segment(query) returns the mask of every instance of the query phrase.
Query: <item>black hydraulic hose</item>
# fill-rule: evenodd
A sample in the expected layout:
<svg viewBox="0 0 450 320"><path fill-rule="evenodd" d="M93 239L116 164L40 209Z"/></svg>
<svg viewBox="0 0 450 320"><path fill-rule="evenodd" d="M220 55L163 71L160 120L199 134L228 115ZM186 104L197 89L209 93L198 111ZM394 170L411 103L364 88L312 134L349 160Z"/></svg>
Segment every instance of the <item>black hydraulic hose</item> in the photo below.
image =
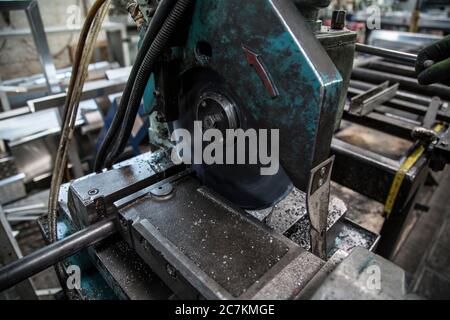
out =
<svg viewBox="0 0 450 320"><path fill-rule="evenodd" d="M109 129L103 141L95 160L94 170L97 172L101 170L103 166L108 153L110 151L112 142L118 137L118 130L120 129L127 107L128 102L139 70L152 43L168 16L177 1L178 0L163 0L158 6L157 10L151 21L147 31L141 44L141 48L138 52L135 63L134 63L128 80L122 96L116 113Z"/></svg>
<svg viewBox="0 0 450 320"><path fill-rule="evenodd" d="M124 127L122 127L118 138L111 152L108 156L106 163L106 167L110 167L118 156L122 153L126 145L132 130L136 116L138 112L144 92L156 62L166 48L175 31L187 12L194 0L179 0L172 11L159 32L146 55L142 64L138 72L128 106L126 111Z"/></svg>

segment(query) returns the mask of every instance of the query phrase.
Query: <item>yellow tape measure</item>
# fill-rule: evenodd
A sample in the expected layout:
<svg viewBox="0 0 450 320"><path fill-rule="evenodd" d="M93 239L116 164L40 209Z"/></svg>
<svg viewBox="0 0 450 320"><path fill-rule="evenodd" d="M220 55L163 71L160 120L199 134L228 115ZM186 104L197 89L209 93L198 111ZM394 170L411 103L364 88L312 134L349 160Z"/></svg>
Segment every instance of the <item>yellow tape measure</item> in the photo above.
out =
<svg viewBox="0 0 450 320"><path fill-rule="evenodd" d="M414 165L418 160L424 153L426 149L423 145L419 145L412 153L401 165L395 176L386 201L384 209L384 216L388 219L391 214L397 197L405 177L408 172ZM435 126L434 131L439 133L444 127L444 125L440 124Z"/></svg>

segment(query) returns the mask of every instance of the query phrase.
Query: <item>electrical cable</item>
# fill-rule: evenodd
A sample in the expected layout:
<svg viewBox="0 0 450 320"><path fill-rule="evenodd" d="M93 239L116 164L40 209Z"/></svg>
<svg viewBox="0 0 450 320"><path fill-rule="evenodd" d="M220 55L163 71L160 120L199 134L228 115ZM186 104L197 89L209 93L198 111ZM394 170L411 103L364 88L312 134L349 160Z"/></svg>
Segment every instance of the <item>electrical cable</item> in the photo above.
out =
<svg viewBox="0 0 450 320"><path fill-rule="evenodd" d="M106 160L106 167L110 167L114 162L118 158L125 148L133 127L142 99L146 87L153 70L155 64L166 48L174 33L190 7L193 1L191 0L179 0L171 12L158 33L148 51L140 68L136 77L127 107L121 130L113 147Z"/></svg>
<svg viewBox="0 0 450 320"><path fill-rule="evenodd" d="M79 102L81 98L82 88L87 76L89 63L91 60L98 35L101 29L101 25L107 14L110 3L110 0L97 0L90 10L87 18L83 26L79 44L78 43L77 52L65 105L63 125L61 131L61 136L53 171L48 207L48 216L49 238L51 243L57 241L57 231L56 227L57 205L59 192L59 188L62 182L65 167L67 163L68 151L73 135L78 109Z"/></svg>
<svg viewBox="0 0 450 320"><path fill-rule="evenodd" d="M177 0L164 0L160 2L147 30L142 42L125 88L115 115L105 137L97 154L94 166L94 171L99 172L103 168L107 157L112 145L117 138L120 129L123 123L131 93L133 89L137 75L146 55L159 31L169 15Z"/></svg>
<svg viewBox="0 0 450 320"><path fill-rule="evenodd" d="M99 10L106 0L96 0L93 4L88 13L81 29L77 47L74 58L74 62L72 68L72 72L70 82L68 87L67 96L64 107L63 112L63 124L65 121L69 102L74 89L75 83L79 69L81 59L85 46L88 35L95 17Z"/></svg>

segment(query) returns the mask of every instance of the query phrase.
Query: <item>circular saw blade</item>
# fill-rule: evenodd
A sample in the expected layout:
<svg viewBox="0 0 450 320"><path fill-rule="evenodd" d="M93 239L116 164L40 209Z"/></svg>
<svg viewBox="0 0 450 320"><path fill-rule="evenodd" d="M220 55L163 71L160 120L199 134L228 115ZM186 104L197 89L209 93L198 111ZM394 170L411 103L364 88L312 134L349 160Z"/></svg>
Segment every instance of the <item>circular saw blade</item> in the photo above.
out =
<svg viewBox="0 0 450 320"><path fill-rule="evenodd" d="M292 183L281 168L276 175L270 176L260 176L260 167L256 165L212 165L208 166L202 165L194 165L193 168L204 185L211 189L233 203L242 208L248 210L261 210L273 206L282 200L292 191L293 187Z"/></svg>
<svg viewBox="0 0 450 320"><path fill-rule="evenodd" d="M286 197L293 189L293 185L280 163L278 172L273 175L261 175L262 164L215 164L211 165L201 164L194 164L192 167L196 173L198 178L204 185L223 197L241 208L248 210L258 210L267 208L274 205ZM201 121L205 122L201 114L208 114L208 112L198 112L199 99L206 94L210 96L216 94L223 95L227 88L217 83L213 85L209 81L208 83L195 85L182 100L179 116L179 120L173 123L173 129L185 129L189 131L194 138L194 121ZM215 127L222 131L225 125L222 124ZM246 127L240 118L240 128ZM229 114L230 110L225 110L224 115ZM192 155L194 150L193 141L192 142Z"/></svg>

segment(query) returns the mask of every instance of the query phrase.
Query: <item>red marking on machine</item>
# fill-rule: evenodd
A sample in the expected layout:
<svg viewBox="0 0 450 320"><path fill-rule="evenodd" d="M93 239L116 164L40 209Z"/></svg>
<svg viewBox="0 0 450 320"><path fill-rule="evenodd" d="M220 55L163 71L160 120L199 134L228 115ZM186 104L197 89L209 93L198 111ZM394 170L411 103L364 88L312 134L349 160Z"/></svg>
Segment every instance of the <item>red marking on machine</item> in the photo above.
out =
<svg viewBox="0 0 450 320"><path fill-rule="evenodd" d="M278 90L275 85L269 73L265 67L261 59L260 55L256 53L244 45L242 45L242 49L243 49L246 55L248 63L253 67L262 81L266 89L272 98L276 98L279 94Z"/></svg>

